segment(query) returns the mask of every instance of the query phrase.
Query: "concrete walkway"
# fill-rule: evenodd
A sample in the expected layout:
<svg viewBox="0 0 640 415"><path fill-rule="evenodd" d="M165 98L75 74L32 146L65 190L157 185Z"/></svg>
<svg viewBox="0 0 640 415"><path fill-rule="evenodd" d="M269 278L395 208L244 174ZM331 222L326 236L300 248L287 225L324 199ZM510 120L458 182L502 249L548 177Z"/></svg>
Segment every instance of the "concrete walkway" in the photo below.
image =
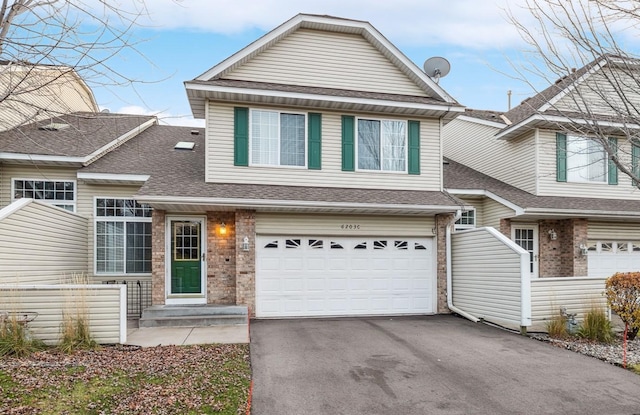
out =
<svg viewBox="0 0 640 415"><path fill-rule="evenodd" d="M127 334L127 340L125 344L145 347L149 347L173 345L188 345L222 343L249 343L249 333L247 324L231 325L222 325L203 327L168 327L146 328L138 328L137 324L130 322Z"/></svg>

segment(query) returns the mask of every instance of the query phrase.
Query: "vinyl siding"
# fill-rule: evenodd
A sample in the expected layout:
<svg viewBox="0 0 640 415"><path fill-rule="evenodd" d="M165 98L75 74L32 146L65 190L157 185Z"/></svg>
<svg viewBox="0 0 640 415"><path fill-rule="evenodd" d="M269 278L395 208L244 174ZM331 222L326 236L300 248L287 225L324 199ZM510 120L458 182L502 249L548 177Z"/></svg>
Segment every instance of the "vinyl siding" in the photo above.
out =
<svg viewBox="0 0 640 415"><path fill-rule="evenodd" d="M560 307L566 307L567 313L577 313L576 319L582 320L585 314L594 306L606 310L607 306L606 299L603 295L606 278L572 277L564 278L549 278L535 279L531 281L531 301L533 330L545 330L545 322L558 315Z"/></svg>
<svg viewBox="0 0 640 415"><path fill-rule="evenodd" d="M451 235L452 273L452 297L454 306L476 317L500 324L518 327L522 324L522 319L530 316L530 310L522 310L521 295L521 290L529 288L523 287L521 269L523 261L523 255L514 249L514 244L490 228L478 228L473 230L459 232Z"/></svg>
<svg viewBox="0 0 640 415"><path fill-rule="evenodd" d="M18 201L23 207L3 218L0 210L0 279L1 283L29 283L54 284L63 282L76 274L86 273L87 230L87 220L80 216L58 208L36 202ZM14 207L10 206L5 208L5 212Z"/></svg>
<svg viewBox="0 0 640 415"><path fill-rule="evenodd" d="M484 198L472 197L461 197L456 195L456 197L463 201L465 205L469 205L475 208L476 227L480 227L484 226Z"/></svg>
<svg viewBox="0 0 640 415"><path fill-rule="evenodd" d="M126 286L112 285L86 286L82 287L65 285L53 286L39 286L24 287L16 286L0 286L0 302L5 310L11 312L34 312L38 315L28 326L32 335L48 344L53 345L60 341L60 327L63 321L63 313L73 314L86 312L88 316L91 335L98 343L105 344L119 343L126 341L126 327L120 327L126 324L126 315L123 316L123 309L126 314L126 306L122 306L121 301L126 301L126 296L121 296L121 291Z"/></svg>
<svg viewBox="0 0 640 415"><path fill-rule="evenodd" d="M618 172L618 185L610 185L605 183L556 182L556 131L548 130L539 130L540 143L538 151L539 155L539 196L587 197L599 198L640 200L640 191L632 185L631 179L626 175ZM630 163L630 144L619 138L618 143L618 153L622 163Z"/></svg>
<svg viewBox="0 0 640 415"><path fill-rule="evenodd" d="M304 29L300 29L253 58L244 65L225 75L224 79L229 79L354 90L420 96L427 96L426 92L421 89L404 74L397 67L362 36L349 34Z"/></svg>
<svg viewBox="0 0 640 415"><path fill-rule="evenodd" d="M512 209L507 207L500 203L486 197L483 204L483 226L489 226L498 229L500 228L500 220L506 218L510 218L514 217L515 213Z"/></svg>
<svg viewBox="0 0 640 415"><path fill-rule="evenodd" d="M1 164L2 172L0 176L0 208L6 206L12 202L11 194L12 186L12 182L13 178L43 180L63 180L76 181L76 169L63 167L41 166L22 164L17 165Z"/></svg>
<svg viewBox="0 0 640 415"><path fill-rule="evenodd" d="M435 225L434 217L371 216L343 215L299 215L267 213L256 213L256 233L264 235L272 234L277 235L342 236L434 236L433 229Z"/></svg>
<svg viewBox="0 0 640 415"><path fill-rule="evenodd" d="M588 239L594 241L611 241L615 240L626 241L640 241L640 223L618 222L599 222L589 221L588 226Z"/></svg>
<svg viewBox="0 0 640 415"><path fill-rule="evenodd" d="M342 171L341 120L342 112L322 112L322 170L310 170L305 168L269 167L248 167L234 166L233 113L233 106L214 103L209 103L207 126L207 182L246 183L273 185L286 185L331 187L437 191L441 191L440 137L439 121L435 119L420 119L421 155L420 175L410 175L406 173L374 172L365 172L361 171L347 172ZM349 114L358 117L370 117L376 119L393 119L390 117L382 117L378 114ZM315 112L312 108L304 112ZM406 120L405 118L392 118Z"/></svg>
<svg viewBox="0 0 640 415"><path fill-rule="evenodd" d="M498 128L479 124L463 120L455 119L443 127L443 146L444 156L453 160L511 185L532 193L536 191L535 139L533 133L510 141L496 139L494 135L498 132Z"/></svg>

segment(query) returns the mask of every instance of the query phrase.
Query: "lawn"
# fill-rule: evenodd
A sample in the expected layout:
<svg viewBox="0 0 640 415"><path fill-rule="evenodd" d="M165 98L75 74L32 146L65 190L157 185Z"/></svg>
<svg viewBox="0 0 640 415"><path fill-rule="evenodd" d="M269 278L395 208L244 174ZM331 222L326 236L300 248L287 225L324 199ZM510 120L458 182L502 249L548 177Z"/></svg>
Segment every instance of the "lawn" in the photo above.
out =
<svg viewBox="0 0 640 415"><path fill-rule="evenodd" d="M109 346L94 350L64 354L52 350L35 353L26 358L0 357L0 414L206 414L246 414L251 374L248 345L200 345L196 346L169 346L146 348L127 346Z"/></svg>

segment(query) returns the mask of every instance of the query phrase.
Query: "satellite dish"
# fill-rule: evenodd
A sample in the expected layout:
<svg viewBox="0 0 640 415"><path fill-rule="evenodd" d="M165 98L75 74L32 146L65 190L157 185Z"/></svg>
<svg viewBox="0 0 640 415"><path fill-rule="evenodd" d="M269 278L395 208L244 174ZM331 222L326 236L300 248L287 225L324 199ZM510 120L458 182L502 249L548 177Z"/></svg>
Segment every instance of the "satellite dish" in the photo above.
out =
<svg viewBox="0 0 640 415"><path fill-rule="evenodd" d="M423 66L425 73L437 83L439 79L445 77L449 73L450 69L450 64L446 58L440 57L431 57L425 61Z"/></svg>

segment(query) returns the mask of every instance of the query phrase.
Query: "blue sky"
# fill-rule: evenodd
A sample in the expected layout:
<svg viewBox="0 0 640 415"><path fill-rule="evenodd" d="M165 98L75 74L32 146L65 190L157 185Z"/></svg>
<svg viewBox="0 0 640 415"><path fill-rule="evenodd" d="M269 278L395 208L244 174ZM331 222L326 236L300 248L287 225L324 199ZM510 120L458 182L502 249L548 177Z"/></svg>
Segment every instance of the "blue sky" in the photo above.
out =
<svg viewBox="0 0 640 415"><path fill-rule="evenodd" d="M148 0L149 18L134 33L137 39L145 39L136 49L140 54L122 53L109 62L112 67L140 81L133 86L104 88L93 87L99 106L115 112L158 114L163 122L175 125L203 125L202 121L192 119L183 83L194 78L224 59L298 13L323 14L368 21L421 68L426 57L444 56L451 64L450 74L440 81L441 86L462 104L470 108L507 110L507 91L512 90L512 105L516 105L533 93L531 87L521 80L515 79L512 64L521 62L521 52L526 46L513 26L507 21L505 7L525 21L531 18L522 7L523 0L361 0L308 0L304 2L285 0ZM533 80L541 88L547 85L540 80Z"/></svg>

